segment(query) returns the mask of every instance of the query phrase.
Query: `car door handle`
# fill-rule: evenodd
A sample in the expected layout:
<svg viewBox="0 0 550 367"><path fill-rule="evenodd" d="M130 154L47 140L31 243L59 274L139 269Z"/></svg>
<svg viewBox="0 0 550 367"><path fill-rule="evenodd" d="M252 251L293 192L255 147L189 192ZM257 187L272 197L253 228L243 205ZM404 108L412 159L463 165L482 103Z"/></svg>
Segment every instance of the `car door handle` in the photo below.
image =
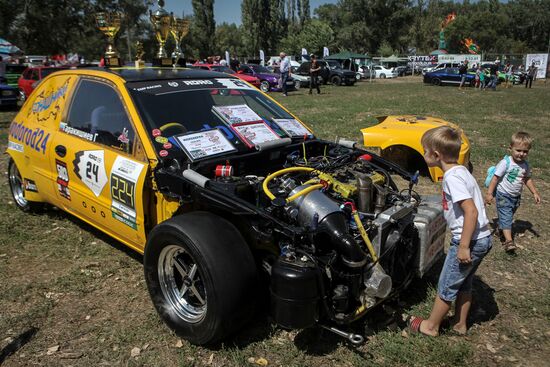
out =
<svg viewBox="0 0 550 367"><path fill-rule="evenodd" d="M55 151L57 155L63 158L66 155L67 151L65 146L61 145L57 145L55 148Z"/></svg>

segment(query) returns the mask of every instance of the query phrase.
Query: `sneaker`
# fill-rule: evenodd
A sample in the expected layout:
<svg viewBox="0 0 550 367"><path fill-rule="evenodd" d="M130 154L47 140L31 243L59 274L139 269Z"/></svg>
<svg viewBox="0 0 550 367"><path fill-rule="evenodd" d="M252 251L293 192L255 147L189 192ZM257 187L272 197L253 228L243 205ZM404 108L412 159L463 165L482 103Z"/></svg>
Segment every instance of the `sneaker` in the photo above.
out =
<svg viewBox="0 0 550 367"><path fill-rule="evenodd" d="M286 97L287 95L288 94L284 93L281 95Z"/></svg>
<svg viewBox="0 0 550 367"><path fill-rule="evenodd" d="M514 253L517 248L514 243L513 241L507 241L503 243L504 250L508 253Z"/></svg>

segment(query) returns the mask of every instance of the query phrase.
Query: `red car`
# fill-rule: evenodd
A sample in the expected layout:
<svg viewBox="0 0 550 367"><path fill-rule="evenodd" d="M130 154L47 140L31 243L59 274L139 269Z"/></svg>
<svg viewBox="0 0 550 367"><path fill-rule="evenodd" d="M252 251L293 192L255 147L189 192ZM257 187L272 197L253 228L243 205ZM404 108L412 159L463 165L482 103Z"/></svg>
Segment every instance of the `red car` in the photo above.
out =
<svg viewBox="0 0 550 367"><path fill-rule="evenodd" d="M23 92L26 98L30 95L35 88L39 81L41 80L51 73L59 70L66 69L66 67L39 66L38 66L33 66L27 68L21 75L18 80L18 84L19 90Z"/></svg>
<svg viewBox="0 0 550 367"><path fill-rule="evenodd" d="M192 67L197 68L230 74L238 78L251 84L257 88L260 88L260 80L256 77L244 74L239 74L227 66L216 64L195 63Z"/></svg>

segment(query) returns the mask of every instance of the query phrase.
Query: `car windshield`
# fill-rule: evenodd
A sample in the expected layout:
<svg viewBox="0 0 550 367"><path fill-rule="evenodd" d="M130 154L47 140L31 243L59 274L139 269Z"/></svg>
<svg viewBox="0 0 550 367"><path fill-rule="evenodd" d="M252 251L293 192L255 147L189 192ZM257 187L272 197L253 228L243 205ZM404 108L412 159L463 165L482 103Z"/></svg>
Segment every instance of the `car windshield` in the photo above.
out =
<svg viewBox="0 0 550 367"><path fill-rule="evenodd" d="M50 74L56 71L58 71L61 69L59 68L44 68L41 70L41 74L42 78L44 78Z"/></svg>
<svg viewBox="0 0 550 367"><path fill-rule="evenodd" d="M327 62L328 64L331 69L340 69L341 67L340 63L336 61L329 61Z"/></svg>
<svg viewBox="0 0 550 367"><path fill-rule="evenodd" d="M214 79L186 80L171 80L136 82L127 82L127 89L132 96L146 128L155 144L156 149L160 152L167 142L177 146L177 136L201 131L219 129L237 151L242 152L249 151L250 147L236 134L234 126L253 122L257 124L265 123L277 136L283 138L288 136L276 120L281 119L293 119L292 115L259 91L238 79L230 78L218 78ZM178 156L183 156L183 150L171 149L168 153Z"/></svg>
<svg viewBox="0 0 550 367"><path fill-rule="evenodd" d="M219 65L215 65L211 67L211 70L219 72L221 72L230 74L234 74L235 72L230 68L226 66Z"/></svg>
<svg viewBox="0 0 550 367"><path fill-rule="evenodd" d="M259 65L249 65L249 67L253 69L256 73L273 73L269 69L263 66Z"/></svg>

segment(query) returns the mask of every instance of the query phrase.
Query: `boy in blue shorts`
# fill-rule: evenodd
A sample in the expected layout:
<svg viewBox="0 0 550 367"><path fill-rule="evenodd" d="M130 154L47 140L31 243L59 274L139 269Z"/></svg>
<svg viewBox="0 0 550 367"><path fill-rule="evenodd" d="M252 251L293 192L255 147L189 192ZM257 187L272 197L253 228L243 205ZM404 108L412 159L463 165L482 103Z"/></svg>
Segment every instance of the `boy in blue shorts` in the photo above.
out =
<svg viewBox="0 0 550 367"><path fill-rule="evenodd" d="M448 252L439 278L437 295L429 318L425 320L419 317L411 316L408 323L410 331L430 336L438 336L441 323L449 311L454 300L455 302L455 313L453 323L453 330L463 336L467 330L467 320L472 300L472 285L473 277L478 267L491 248L491 240L489 224L485 211L482 194L476 181L467 168L457 163L461 145L461 135L459 130L446 126L442 126L428 131L424 134L421 141L424 151L424 159L429 167L440 167L444 172L442 187L442 202L445 218L452 234L451 245Z"/></svg>
<svg viewBox="0 0 550 367"><path fill-rule="evenodd" d="M541 204L541 199L531 177L531 171L527 159L528 154L532 144L532 139L528 133L524 132L518 132L512 135L510 146L510 155L503 158L496 166L493 178L489 184L485 200L487 204L491 203L494 196L496 199L496 205L498 216L498 226L504 238L503 246L506 252L513 253L516 249L513 239L512 228L513 216L520 204L521 196L524 183L534 196L536 204Z"/></svg>

